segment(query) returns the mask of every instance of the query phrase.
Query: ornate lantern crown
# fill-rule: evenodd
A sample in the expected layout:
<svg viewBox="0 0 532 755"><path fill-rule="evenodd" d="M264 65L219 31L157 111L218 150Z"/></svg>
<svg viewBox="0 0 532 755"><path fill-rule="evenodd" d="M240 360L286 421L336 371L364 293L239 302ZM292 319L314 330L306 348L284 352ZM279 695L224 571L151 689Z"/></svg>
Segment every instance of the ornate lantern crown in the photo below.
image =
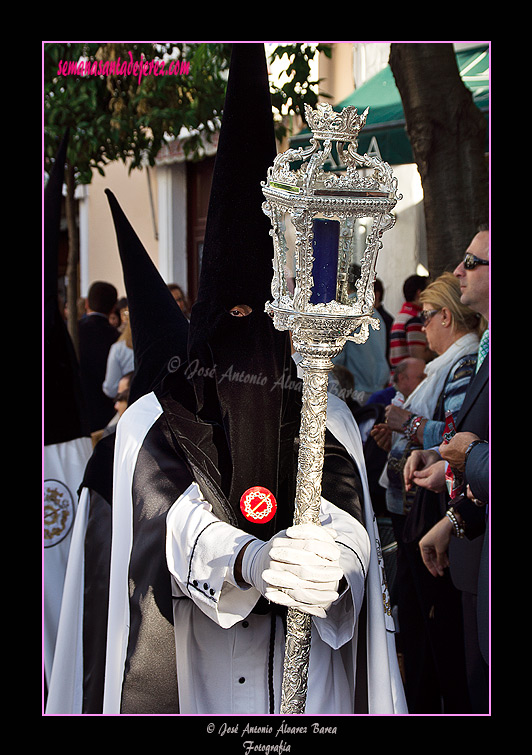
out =
<svg viewBox="0 0 532 755"><path fill-rule="evenodd" d="M369 109L367 108L362 115L358 115L357 108L353 106L347 107L340 112L334 111L329 103L319 103L315 111L305 104L305 113L309 125L313 133L316 138L342 140L346 142L351 142L365 124Z"/></svg>

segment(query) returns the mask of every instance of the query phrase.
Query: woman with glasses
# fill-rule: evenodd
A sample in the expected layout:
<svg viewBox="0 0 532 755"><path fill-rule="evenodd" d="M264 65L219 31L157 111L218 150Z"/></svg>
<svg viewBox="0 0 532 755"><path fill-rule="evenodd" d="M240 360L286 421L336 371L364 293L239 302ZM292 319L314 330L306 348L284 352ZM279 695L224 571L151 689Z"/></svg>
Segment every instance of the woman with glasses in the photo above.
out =
<svg viewBox="0 0 532 755"><path fill-rule="evenodd" d="M437 355L425 368L426 377L401 407L390 405L386 411L386 423L375 429L374 437L384 446L400 439L392 438L393 434L399 435L412 446L430 448L440 444L445 426L446 415L457 413L462 403L467 385L474 371L480 336L485 328L486 322L460 301L461 293L459 280L451 273L445 273L428 286L420 296L423 307L420 315L429 346ZM438 417L433 416L439 406Z"/></svg>
<svg viewBox="0 0 532 755"><path fill-rule="evenodd" d="M485 324L475 312L461 302L460 281L451 273L444 273L426 287L420 297L422 308L421 317L428 344L437 356L425 366L425 377L400 408L391 404L386 411L386 422L373 429L372 434L381 447L389 446L388 460L381 482L386 489L386 505L391 517L398 546L398 572L397 576L399 628L404 661L407 700L410 713L467 713L469 709L464 660L459 650L462 646L458 640L449 644L449 637L460 632L460 597L449 578L437 582L426 570L419 554L418 543L420 537L444 514L445 506L436 494L421 490L405 491L402 471L409 455L416 448L430 448L441 444L449 415L456 415L462 404L468 384L475 370L480 335Z"/></svg>

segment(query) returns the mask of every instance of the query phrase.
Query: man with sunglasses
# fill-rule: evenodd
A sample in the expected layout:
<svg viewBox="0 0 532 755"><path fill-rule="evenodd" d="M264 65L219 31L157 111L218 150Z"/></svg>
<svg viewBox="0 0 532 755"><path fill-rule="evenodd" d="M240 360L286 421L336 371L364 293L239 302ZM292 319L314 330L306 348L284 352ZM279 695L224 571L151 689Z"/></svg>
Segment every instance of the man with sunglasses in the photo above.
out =
<svg viewBox="0 0 532 755"><path fill-rule="evenodd" d="M453 501L447 515L420 540L420 548L425 564L433 574L440 573L448 565L454 585L462 592L462 599L471 703L473 713L483 713L488 711L488 667L480 648L479 631L483 637L487 630L487 617L477 615L477 601L486 603L484 593L487 583L485 550L488 546L487 523L487 501L478 502L465 495ZM463 259L453 273L460 281L461 301L489 321L489 230L481 230L474 237ZM489 442L489 386L488 329L486 329L479 348L476 374L472 378L459 414L454 420L457 433L473 433L476 442ZM438 492L445 491L445 462L436 450L413 452L406 465L404 475L407 489L415 485ZM465 458L464 491L467 484L467 463L473 449L469 448Z"/></svg>
<svg viewBox="0 0 532 755"><path fill-rule="evenodd" d="M489 316L489 231L481 231L475 236L468 249L463 260L456 268L454 273L459 279L462 293L461 298L462 303L469 306L488 320Z"/></svg>

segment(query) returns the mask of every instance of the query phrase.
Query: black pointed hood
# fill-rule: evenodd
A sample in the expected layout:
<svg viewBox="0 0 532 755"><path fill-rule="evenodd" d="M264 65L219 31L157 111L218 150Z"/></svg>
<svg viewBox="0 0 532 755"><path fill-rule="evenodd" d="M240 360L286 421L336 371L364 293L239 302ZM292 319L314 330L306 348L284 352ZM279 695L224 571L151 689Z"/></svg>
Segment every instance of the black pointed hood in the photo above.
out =
<svg viewBox="0 0 532 755"><path fill-rule="evenodd" d="M107 188L106 193L113 217L127 297L135 363L135 373L130 389L130 403L149 392L166 378L179 384L180 397L185 405L189 405L193 397L191 384L183 378L186 367L189 323L167 286L118 202L114 194Z"/></svg>
<svg viewBox="0 0 532 755"><path fill-rule="evenodd" d="M44 222L43 239L44 262L43 269L43 354L44 358L43 389L44 445L61 443L89 435L88 415L82 394L77 356L58 303L58 261L62 192L68 140L68 131L63 137L44 192L43 205L43 218Z"/></svg>
<svg viewBox="0 0 532 755"><path fill-rule="evenodd" d="M264 44L235 43L233 49L209 204L198 296L191 330L194 336L203 328L208 330L208 324L202 314L205 310L216 313L221 309L227 310L235 304L246 303L255 310L263 310L265 302L271 297L273 246L270 234L270 222L261 209L264 200L261 185L276 155L276 148Z"/></svg>
<svg viewBox="0 0 532 755"><path fill-rule="evenodd" d="M280 515L267 524L250 524L240 514L240 498L249 487L258 486L267 487L278 500L280 514L284 515L293 502L292 493L282 492L284 482L292 476L280 467L288 457L281 448L290 449L288 455L292 458L293 438L299 415L296 402L284 385L290 375L294 376L288 333L277 331L263 307L271 296L273 248L269 221L262 211L263 198L261 186L276 155L273 121L264 44L235 43L233 48L225 103L213 177L202 260L198 298L191 312L189 363L203 373L194 377L199 416L205 421L222 424L232 463L231 480L224 492L242 528L264 539L279 527ZM245 317L233 317L229 311L236 305L247 305L253 311Z"/></svg>

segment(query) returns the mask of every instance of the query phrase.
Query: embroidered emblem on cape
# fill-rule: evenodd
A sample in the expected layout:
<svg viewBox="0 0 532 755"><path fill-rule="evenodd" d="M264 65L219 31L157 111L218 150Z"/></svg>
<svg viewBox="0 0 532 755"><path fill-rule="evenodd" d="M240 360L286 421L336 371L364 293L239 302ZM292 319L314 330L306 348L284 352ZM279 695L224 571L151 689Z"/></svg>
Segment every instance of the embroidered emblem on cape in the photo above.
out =
<svg viewBox="0 0 532 755"><path fill-rule="evenodd" d="M396 630L395 623L392 613L392 608L390 595L389 591L383 552L380 537L378 533L378 527L376 523L376 518L373 521L375 543L378 563L379 565L384 613L385 623L386 630L395 633Z"/></svg>
<svg viewBox="0 0 532 755"><path fill-rule="evenodd" d="M247 490L241 497L240 506L242 513L247 520L257 523L265 523L271 520L275 515L277 508L277 503L275 498L271 492L267 489L259 486L255 486Z"/></svg>
<svg viewBox="0 0 532 755"><path fill-rule="evenodd" d="M66 485L58 480L52 479L44 480L43 513L43 527L44 547L47 548L55 546L67 536L72 526L74 519L74 503L72 495Z"/></svg>

